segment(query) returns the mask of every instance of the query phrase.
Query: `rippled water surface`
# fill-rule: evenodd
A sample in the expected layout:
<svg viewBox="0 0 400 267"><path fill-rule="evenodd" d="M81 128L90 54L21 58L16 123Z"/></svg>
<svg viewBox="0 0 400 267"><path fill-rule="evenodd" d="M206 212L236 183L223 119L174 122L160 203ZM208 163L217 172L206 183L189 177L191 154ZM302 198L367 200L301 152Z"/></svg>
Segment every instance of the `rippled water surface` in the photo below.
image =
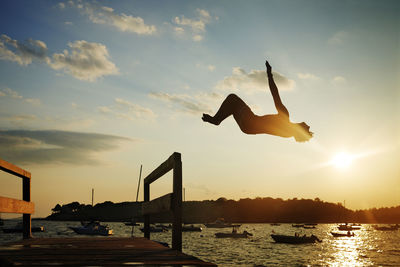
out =
<svg viewBox="0 0 400 267"><path fill-rule="evenodd" d="M212 262L222 266L235 266L239 265L258 266L368 266L374 265L383 266L400 266L400 231L378 231L373 229L371 225L363 225L361 230L355 231L355 237L333 237L329 232L337 231L336 224L320 224L314 229L302 229L294 228L289 224L283 224L279 226L272 226L268 224L243 224L238 231L246 230L254 235L246 239L215 238L214 233L219 232L229 232L231 229L213 229L203 227L203 232L183 232L183 252L197 257L203 260ZM79 226L80 222L33 221L33 226L45 226L45 233L34 233L34 237L48 237L77 236L67 226ZM319 237L322 241L321 243L296 245L275 243L269 235L273 232L280 234L288 234L293 235L296 231L308 235L313 234ZM131 227L126 226L122 223L106 223L114 230L114 236L127 237L131 236ZM165 233L151 233L151 239L171 244L171 232ZM21 234L6 234L0 231L0 242L3 246L7 242L21 239ZM134 230L134 236L144 236L136 226ZM8 220L4 227L13 226L17 222Z"/></svg>

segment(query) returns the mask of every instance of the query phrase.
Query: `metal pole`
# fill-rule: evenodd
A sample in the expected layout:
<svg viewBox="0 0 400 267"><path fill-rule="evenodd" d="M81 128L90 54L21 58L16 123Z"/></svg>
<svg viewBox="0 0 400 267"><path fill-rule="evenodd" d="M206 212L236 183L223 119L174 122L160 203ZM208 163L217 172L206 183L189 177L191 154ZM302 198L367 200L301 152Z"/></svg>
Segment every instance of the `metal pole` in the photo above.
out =
<svg viewBox="0 0 400 267"><path fill-rule="evenodd" d="M92 188L92 206L93 208L94 200L94 188Z"/></svg>

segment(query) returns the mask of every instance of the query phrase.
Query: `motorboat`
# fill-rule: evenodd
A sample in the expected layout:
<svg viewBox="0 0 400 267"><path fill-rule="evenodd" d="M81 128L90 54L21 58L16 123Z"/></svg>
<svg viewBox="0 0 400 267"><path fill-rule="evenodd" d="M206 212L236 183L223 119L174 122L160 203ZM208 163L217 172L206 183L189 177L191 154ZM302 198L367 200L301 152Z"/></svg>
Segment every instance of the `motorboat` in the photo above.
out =
<svg viewBox="0 0 400 267"><path fill-rule="evenodd" d="M154 233L161 232L168 232L168 229L164 227L162 227L150 226L150 232ZM144 232L144 227L143 227L139 229L142 230L140 231Z"/></svg>
<svg viewBox="0 0 400 267"><path fill-rule="evenodd" d="M78 227L68 227L73 231L78 234L87 235L100 235L105 236L112 235L114 230L110 229L107 225L101 225L99 221L92 221L88 223L82 223L82 226Z"/></svg>
<svg viewBox="0 0 400 267"><path fill-rule="evenodd" d="M360 225L356 225L350 224L344 223L346 224L342 224L338 226L338 230L343 231L349 231L360 230L361 228L361 226Z"/></svg>
<svg viewBox="0 0 400 267"><path fill-rule="evenodd" d="M292 227L299 228L305 227L304 226L304 224L292 224Z"/></svg>
<svg viewBox="0 0 400 267"><path fill-rule="evenodd" d="M182 228L182 232L200 232L202 231L202 227L198 226L194 226L193 224L191 225L183 225Z"/></svg>
<svg viewBox="0 0 400 267"><path fill-rule="evenodd" d="M237 227L233 227L233 228L231 233L225 233L221 232L219 233L215 233L216 238L247 238L248 236L252 236L254 235L246 231L241 232L243 233L238 233L237 231Z"/></svg>
<svg viewBox="0 0 400 267"><path fill-rule="evenodd" d="M226 221L222 218L220 218L215 221L216 222L210 223L205 223L204 225L208 228L224 228L239 227L242 225L240 224L235 224L224 222Z"/></svg>
<svg viewBox="0 0 400 267"><path fill-rule="evenodd" d="M373 225L373 226L375 230L386 231L394 231L399 229L400 227L400 225L396 224L397 225L383 226Z"/></svg>
<svg viewBox="0 0 400 267"><path fill-rule="evenodd" d="M166 224L156 224L155 227L168 229L172 229L172 224L164 225Z"/></svg>
<svg viewBox="0 0 400 267"><path fill-rule="evenodd" d="M331 234L335 237L353 237L354 235L354 233L352 232L347 231L349 232L345 233L331 232Z"/></svg>
<svg viewBox="0 0 400 267"><path fill-rule="evenodd" d="M314 235L308 236L305 235L301 236L297 234L293 235L295 236L283 235L275 234L271 234L272 239L277 243L299 244L309 243L322 242L318 237Z"/></svg>
<svg viewBox="0 0 400 267"><path fill-rule="evenodd" d="M140 226L140 224L133 221L129 222L125 222L124 224L127 226Z"/></svg>
<svg viewBox="0 0 400 267"><path fill-rule="evenodd" d="M8 228L4 228L2 229L4 233L22 233L23 231L23 227L22 223L18 223L15 227ZM32 226L31 228L31 232L44 232L44 227L42 226L38 226L36 227Z"/></svg>

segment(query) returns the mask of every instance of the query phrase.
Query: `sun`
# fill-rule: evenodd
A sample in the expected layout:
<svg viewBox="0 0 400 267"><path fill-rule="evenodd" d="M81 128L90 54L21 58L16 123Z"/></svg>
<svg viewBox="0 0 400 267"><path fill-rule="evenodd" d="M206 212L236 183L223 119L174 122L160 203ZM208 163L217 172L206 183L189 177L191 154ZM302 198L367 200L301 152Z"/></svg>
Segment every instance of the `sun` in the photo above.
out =
<svg viewBox="0 0 400 267"><path fill-rule="evenodd" d="M353 156L346 152L340 152L333 157L331 161L331 165L332 165L339 169L346 169L352 164L353 160Z"/></svg>

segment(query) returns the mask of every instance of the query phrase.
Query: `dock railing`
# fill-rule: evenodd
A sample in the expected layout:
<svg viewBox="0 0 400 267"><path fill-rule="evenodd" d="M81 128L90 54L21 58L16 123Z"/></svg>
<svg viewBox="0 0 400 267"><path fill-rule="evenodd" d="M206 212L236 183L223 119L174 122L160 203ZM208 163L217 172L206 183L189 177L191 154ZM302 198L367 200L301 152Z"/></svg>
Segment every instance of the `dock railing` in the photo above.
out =
<svg viewBox="0 0 400 267"><path fill-rule="evenodd" d="M150 215L167 211L172 211L173 215L172 232L172 249L179 251L182 251L182 170L181 153L174 152L170 157L144 179L144 201L142 207L142 213L144 216L144 237L150 239ZM162 176L171 170L173 170L173 192L152 200L150 202L150 184L157 180Z"/></svg>
<svg viewBox="0 0 400 267"><path fill-rule="evenodd" d="M34 204L31 200L31 173L8 162L0 159L0 170L11 174L18 177L22 178L22 196L23 200L14 199L0 196L0 213L23 213L23 228L22 230L24 239L31 238L31 216L34 212Z"/></svg>

